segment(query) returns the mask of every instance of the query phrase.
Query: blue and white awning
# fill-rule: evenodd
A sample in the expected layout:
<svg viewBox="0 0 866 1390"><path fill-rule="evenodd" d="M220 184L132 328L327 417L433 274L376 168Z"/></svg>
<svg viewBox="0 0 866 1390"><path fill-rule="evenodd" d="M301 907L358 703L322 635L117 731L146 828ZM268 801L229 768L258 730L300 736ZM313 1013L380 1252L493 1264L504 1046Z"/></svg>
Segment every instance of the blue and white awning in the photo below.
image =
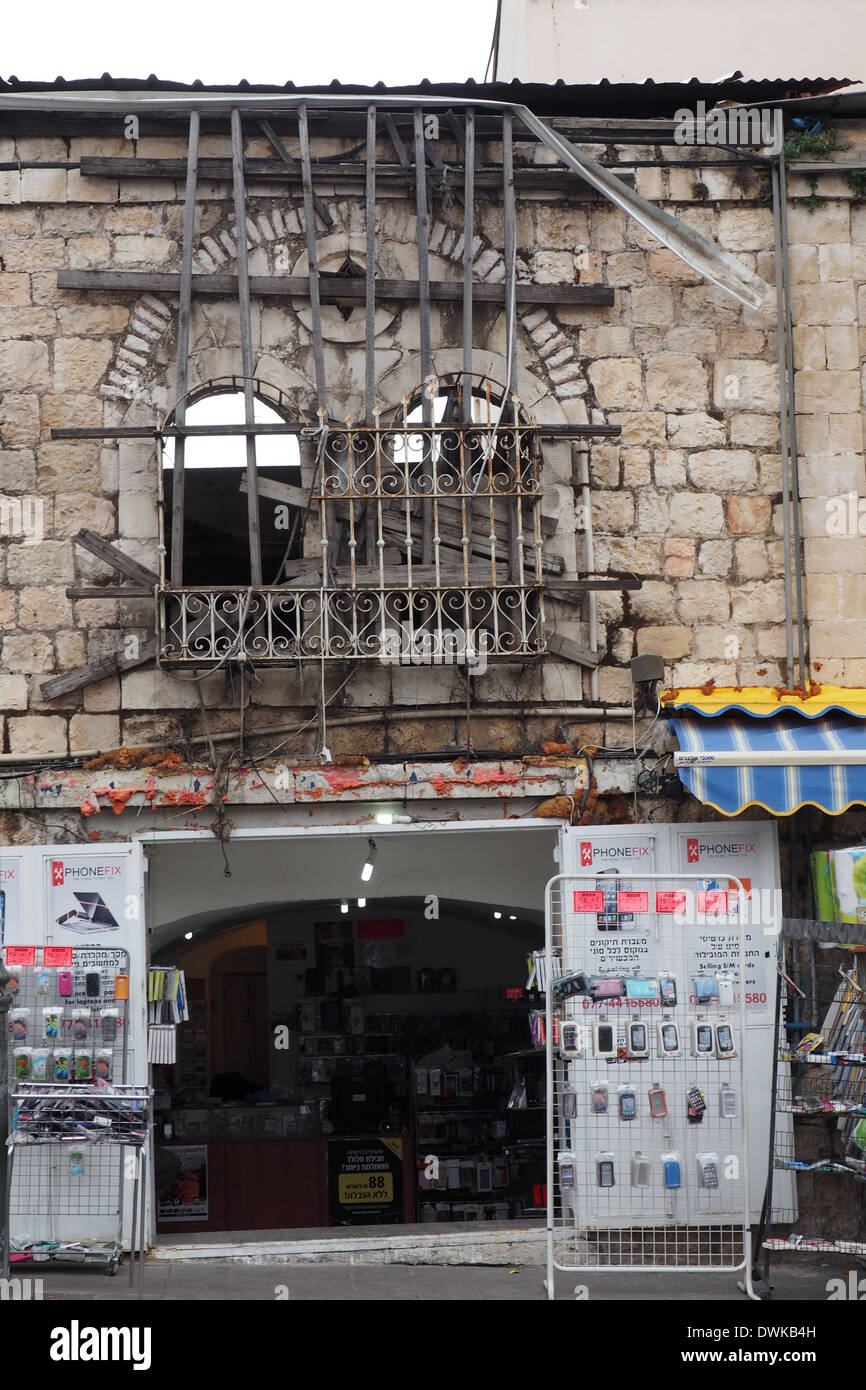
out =
<svg viewBox="0 0 866 1390"><path fill-rule="evenodd" d="M681 748L673 756L680 779L697 799L732 817L748 806L758 805L777 815L788 815L805 805L814 805L831 814L840 814L852 805L866 804L866 724L863 720L837 713L814 719L804 719L798 714L784 710L771 718L673 717L671 721Z"/></svg>

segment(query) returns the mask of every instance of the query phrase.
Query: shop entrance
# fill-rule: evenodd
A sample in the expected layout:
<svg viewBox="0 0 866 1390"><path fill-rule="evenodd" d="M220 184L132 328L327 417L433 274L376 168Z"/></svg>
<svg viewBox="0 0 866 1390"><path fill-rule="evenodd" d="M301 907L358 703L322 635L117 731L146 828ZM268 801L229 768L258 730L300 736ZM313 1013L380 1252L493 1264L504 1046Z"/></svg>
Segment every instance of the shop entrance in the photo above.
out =
<svg viewBox="0 0 866 1390"><path fill-rule="evenodd" d="M159 1148L158 1232L276 1229L528 1220L541 1216L544 1175L544 1051L533 1046L531 1024L539 1003L526 993L527 955L541 946L541 924L531 916L500 907L441 901L437 918L424 917L424 901L405 899L341 911L339 902L274 906L259 921L198 931L181 949L165 946L161 963L183 968L190 996L190 1022L179 1029L177 1063L155 1069Z"/></svg>

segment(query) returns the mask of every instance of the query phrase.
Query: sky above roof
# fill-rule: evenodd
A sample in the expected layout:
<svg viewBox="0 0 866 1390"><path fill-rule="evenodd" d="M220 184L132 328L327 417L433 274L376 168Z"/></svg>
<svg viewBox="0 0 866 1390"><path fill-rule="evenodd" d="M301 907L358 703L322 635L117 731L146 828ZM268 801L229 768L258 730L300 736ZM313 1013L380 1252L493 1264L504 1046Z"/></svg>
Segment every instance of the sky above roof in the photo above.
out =
<svg viewBox="0 0 866 1390"><path fill-rule="evenodd" d="M4 16L0 63L0 77L34 81L96 77L105 72L122 77L157 77L183 82L236 83L245 78L253 83L325 84L336 78L343 82L398 84L483 78L493 34L496 0L438 0L428 8L426 0L264 0L245 8L216 0L204 7L167 0L88 0L72 14L67 0L43 0L36 24L29 5L10 6Z"/></svg>

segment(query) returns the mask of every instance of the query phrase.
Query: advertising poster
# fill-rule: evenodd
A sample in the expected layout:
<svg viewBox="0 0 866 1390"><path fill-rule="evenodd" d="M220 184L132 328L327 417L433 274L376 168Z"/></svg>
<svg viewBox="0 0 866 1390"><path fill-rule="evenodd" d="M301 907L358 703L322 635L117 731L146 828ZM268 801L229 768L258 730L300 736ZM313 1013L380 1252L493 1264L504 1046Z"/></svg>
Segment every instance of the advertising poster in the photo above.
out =
<svg viewBox="0 0 866 1390"><path fill-rule="evenodd" d="M116 941L123 925L129 920L126 900L128 855L108 855L104 857L65 854L47 861L47 871L49 876L47 928L54 940L78 944Z"/></svg>
<svg viewBox="0 0 866 1390"><path fill-rule="evenodd" d="M19 940L20 910L20 895L22 868L22 860L13 858L0 858L0 948L6 940L15 941Z"/></svg>
<svg viewBox="0 0 866 1390"><path fill-rule="evenodd" d="M208 1176L207 1145L161 1147L158 1152L156 1181L158 1201L158 1220L162 1222L208 1220Z"/></svg>
<svg viewBox="0 0 866 1390"><path fill-rule="evenodd" d="M315 923L316 968L326 973L334 970L351 968L354 963L353 927L350 920Z"/></svg>
<svg viewBox="0 0 866 1390"><path fill-rule="evenodd" d="M399 1139L383 1139L329 1141L328 1147L329 1197L331 1224L363 1223L371 1218L401 1220L403 1208L403 1141Z"/></svg>

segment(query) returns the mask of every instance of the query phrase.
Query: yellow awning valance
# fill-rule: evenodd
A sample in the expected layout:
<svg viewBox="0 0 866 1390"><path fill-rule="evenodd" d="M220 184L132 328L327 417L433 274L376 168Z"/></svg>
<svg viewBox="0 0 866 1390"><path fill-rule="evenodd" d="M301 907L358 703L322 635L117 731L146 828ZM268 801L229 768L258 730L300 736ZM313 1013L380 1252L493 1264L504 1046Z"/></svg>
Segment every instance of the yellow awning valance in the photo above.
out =
<svg viewBox="0 0 866 1390"><path fill-rule="evenodd" d="M807 689L798 686L793 692L773 687L745 686L741 687L681 688L660 692L662 709L682 711L690 709L705 716L714 716L739 711L756 717L769 718L783 711L792 711L808 719L819 718L832 709L866 719L866 688L837 686L811 681Z"/></svg>

